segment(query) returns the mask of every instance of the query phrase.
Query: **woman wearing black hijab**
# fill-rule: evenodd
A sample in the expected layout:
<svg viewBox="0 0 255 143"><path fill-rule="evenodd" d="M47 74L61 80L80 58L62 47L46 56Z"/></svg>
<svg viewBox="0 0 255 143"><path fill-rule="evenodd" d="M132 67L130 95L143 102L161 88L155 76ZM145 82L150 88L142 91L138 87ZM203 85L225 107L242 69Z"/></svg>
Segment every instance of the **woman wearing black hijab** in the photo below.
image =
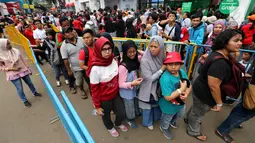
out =
<svg viewBox="0 0 255 143"><path fill-rule="evenodd" d="M136 44L132 40L128 40L123 43L122 47L123 53L123 59L119 67L119 85L120 95L123 99L125 107L127 123L133 128L137 128L137 126L135 120L136 115L135 112L135 99L138 87L141 84L142 80L141 78L137 78L139 77L138 72L140 66L140 62L138 60L138 53Z"/></svg>

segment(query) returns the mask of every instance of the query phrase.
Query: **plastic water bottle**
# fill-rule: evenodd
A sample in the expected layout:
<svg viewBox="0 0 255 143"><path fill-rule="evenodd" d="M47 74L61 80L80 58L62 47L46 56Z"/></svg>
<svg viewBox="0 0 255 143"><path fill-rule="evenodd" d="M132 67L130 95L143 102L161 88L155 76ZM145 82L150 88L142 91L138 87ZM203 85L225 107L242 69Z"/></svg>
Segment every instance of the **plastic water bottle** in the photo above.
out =
<svg viewBox="0 0 255 143"><path fill-rule="evenodd" d="M97 110L95 109L92 110L92 115L98 115ZM104 113L103 114L104 116Z"/></svg>

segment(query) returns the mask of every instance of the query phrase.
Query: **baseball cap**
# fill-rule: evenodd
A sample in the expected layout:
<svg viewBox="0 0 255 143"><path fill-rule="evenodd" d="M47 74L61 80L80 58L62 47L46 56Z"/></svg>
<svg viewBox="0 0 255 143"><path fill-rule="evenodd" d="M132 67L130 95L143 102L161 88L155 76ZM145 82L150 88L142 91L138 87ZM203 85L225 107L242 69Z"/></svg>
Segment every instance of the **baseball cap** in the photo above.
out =
<svg viewBox="0 0 255 143"><path fill-rule="evenodd" d="M166 57L166 58L164 62L164 64L175 63L179 63L184 64L184 63L181 58L181 55L177 52L169 52Z"/></svg>

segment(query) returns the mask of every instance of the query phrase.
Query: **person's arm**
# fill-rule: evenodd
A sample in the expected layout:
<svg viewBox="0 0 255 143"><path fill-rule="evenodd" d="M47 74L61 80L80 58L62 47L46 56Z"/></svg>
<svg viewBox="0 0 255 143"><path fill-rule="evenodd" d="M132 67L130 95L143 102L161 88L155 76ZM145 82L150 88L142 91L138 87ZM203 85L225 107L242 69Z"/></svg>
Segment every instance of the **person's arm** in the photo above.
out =
<svg viewBox="0 0 255 143"><path fill-rule="evenodd" d="M90 87L92 99L93 103L95 108L97 109L101 108L100 103L100 83L99 85L100 80L99 75L96 70L92 67L90 75Z"/></svg>
<svg viewBox="0 0 255 143"><path fill-rule="evenodd" d="M81 50L79 54L79 62L80 68L84 69L85 70L89 69L87 68L89 67L85 65L85 54L84 50Z"/></svg>
<svg viewBox="0 0 255 143"><path fill-rule="evenodd" d="M124 66L120 65L119 68L119 88L132 89L133 88L132 83L133 82L126 82L127 77L128 73L128 71Z"/></svg>
<svg viewBox="0 0 255 143"><path fill-rule="evenodd" d="M169 19L165 19L167 20L163 20L159 22L159 26L163 27L161 28L166 27L164 26L168 23Z"/></svg>
<svg viewBox="0 0 255 143"><path fill-rule="evenodd" d="M158 31L157 26L152 26L151 31L152 35L150 36L154 36L158 35Z"/></svg>
<svg viewBox="0 0 255 143"><path fill-rule="evenodd" d="M9 68L5 66L6 65L2 62L0 62L0 70L1 72L5 72L9 71Z"/></svg>
<svg viewBox="0 0 255 143"><path fill-rule="evenodd" d="M70 64L68 60L68 55L66 47L63 45L62 45L60 49L61 55L64 62L64 64L67 70L68 74L68 75L72 75L72 71L70 67Z"/></svg>
<svg viewBox="0 0 255 143"><path fill-rule="evenodd" d="M182 86L178 89L175 89L173 84L170 80L169 82L169 79L163 76L166 74L163 74L159 81L160 82L160 86L162 91L162 95L164 96L165 100L170 101L180 96L182 92L184 92L186 88L187 84L185 80L185 82L181 82L180 80L180 84Z"/></svg>
<svg viewBox="0 0 255 143"><path fill-rule="evenodd" d="M212 76L208 76L208 85L210 89L210 91L212 95L214 100L215 100L216 104L222 105L221 104L223 103L221 97L221 92L220 85L222 82L221 80Z"/></svg>
<svg viewBox="0 0 255 143"><path fill-rule="evenodd" d="M159 69L157 72L153 73L152 72L150 68L150 66L148 62L147 61L143 61L142 59L141 66L142 76L144 80L151 80L153 82L159 79L159 78L164 71L166 69Z"/></svg>

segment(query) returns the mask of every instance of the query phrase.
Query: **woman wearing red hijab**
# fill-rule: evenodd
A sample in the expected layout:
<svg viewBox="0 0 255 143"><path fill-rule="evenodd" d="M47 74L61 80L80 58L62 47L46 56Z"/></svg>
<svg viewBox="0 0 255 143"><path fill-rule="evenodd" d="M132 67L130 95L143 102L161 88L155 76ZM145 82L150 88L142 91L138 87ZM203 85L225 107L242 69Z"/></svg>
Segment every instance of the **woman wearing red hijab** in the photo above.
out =
<svg viewBox="0 0 255 143"><path fill-rule="evenodd" d="M113 137L117 137L120 135L114 127L114 126L119 127L124 133L129 129L124 125L122 123L125 117L125 111L123 102L120 97L119 94L118 71L118 66L117 61L114 60L113 50L113 46L107 38L101 37L95 43L94 56L92 60L92 64L87 71L87 73L90 78L90 86L92 97L93 104L97 111L97 114L101 116L104 124L107 129ZM114 125L112 122L110 112L115 111L116 119Z"/></svg>

